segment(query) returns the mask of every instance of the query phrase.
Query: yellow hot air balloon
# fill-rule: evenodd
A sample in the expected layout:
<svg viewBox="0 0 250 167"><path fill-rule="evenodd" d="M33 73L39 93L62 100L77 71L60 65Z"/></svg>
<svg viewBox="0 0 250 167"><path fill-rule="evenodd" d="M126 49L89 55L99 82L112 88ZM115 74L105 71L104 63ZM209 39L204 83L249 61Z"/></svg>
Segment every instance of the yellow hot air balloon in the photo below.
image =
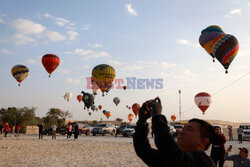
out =
<svg viewBox="0 0 250 167"><path fill-rule="evenodd" d="M17 81L18 82L19 82L18 86L20 86L21 82L28 76L29 70L26 66L22 65L16 65L12 68L11 72L13 76Z"/></svg>
<svg viewBox="0 0 250 167"><path fill-rule="evenodd" d="M103 94L104 97L104 92L112 87L112 82L114 81L115 75L116 75L115 70L112 66L105 64L100 64L93 68L92 73L92 81L99 87Z"/></svg>

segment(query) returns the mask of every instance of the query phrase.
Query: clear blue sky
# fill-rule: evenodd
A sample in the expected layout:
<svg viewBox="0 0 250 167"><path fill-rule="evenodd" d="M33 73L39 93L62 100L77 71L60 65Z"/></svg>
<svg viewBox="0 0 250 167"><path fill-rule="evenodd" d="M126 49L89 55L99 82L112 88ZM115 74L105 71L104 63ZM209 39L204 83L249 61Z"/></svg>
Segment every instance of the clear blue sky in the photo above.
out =
<svg viewBox="0 0 250 167"><path fill-rule="evenodd" d="M0 107L19 106L37 107L37 116L43 116L52 107L68 110L74 115L74 119L83 120L89 119L94 120L106 119L101 111L95 112L90 117L87 111L83 111L83 104L77 101L76 97L82 90L86 90L86 77L90 77L92 69L96 65L104 63L112 65L115 69L117 78L133 77L150 79L163 78L164 87L160 90L153 89L145 90L111 90L108 96L102 97L100 91L95 100L97 105L102 104L104 109L111 111L111 120L120 117L127 121L127 115L132 112L124 107L137 102L141 104L146 100L159 96L163 103L163 112L168 118L174 113L179 120L179 99L178 90L182 89L182 119L189 119L195 117L206 119L215 119L242 122L250 121L249 101L250 97L250 74L246 75L250 70L250 22L250 1L216 0L202 1L198 0L190 1L183 0L170 2L163 0L154 1L144 0L107 0L103 1L93 0L80 0L68 1L64 0L24 1L12 0L14 1L1 0L0 5L0 62L1 76L0 89ZM211 58L199 44L200 31L210 25L220 25L224 31L237 37L241 48L229 69L229 74L225 74L224 69L217 60L214 64ZM42 55L52 53L60 57L61 63L50 79L41 62ZM194 97L198 92L209 92L212 96L212 103L204 116L195 105ZM17 64L23 64L30 69L29 75L23 82L19 88L11 73L11 68ZM72 92L73 98L68 102L63 99L64 92ZM117 96L121 98L121 103L116 107L112 99Z"/></svg>

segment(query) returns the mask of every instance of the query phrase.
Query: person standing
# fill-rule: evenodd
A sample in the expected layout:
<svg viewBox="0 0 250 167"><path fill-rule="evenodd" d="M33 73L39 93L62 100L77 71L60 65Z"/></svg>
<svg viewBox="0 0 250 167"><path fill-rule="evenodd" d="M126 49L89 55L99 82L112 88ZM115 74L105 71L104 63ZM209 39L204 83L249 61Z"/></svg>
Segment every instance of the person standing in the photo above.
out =
<svg viewBox="0 0 250 167"><path fill-rule="evenodd" d="M39 139L43 139L43 123L37 125L39 128Z"/></svg>
<svg viewBox="0 0 250 167"><path fill-rule="evenodd" d="M243 129L241 127L237 129L238 135L238 140L241 145L243 138L242 140Z"/></svg>
<svg viewBox="0 0 250 167"><path fill-rule="evenodd" d="M5 138L6 136L7 138L7 135L10 129L8 122L7 122L4 127Z"/></svg>
<svg viewBox="0 0 250 167"><path fill-rule="evenodd" d="M228 156L228 154L231 150L231 148L228 148L225 155L225 160L232 161L233 161L233 167L249 167L250 165L250 160L246 157L248 157L248 149L244 147L243 148L239 148L239 150L240 150L238 155L234 155Z"/></svg>
<svg viewBox="0 0 250 167"><path fill-rule="evenodd" d="M233 139L232 126L230 125L229 124L227 128L228 130L229 141L233 141Z"/></svg>
<svg viewBox="0 0 250 167"><path fill-rule="evenodd" d="M2 123L0 123L0 134L2 134L2 131L3 127Z"/></svg>
<svg viewBox="0 0 250 167"><path fill-rule="evenodd" d="M72 127L71 123L68 123L67 126L67 139L70 138L71 138Z"/></svg>
<svg viewBox="0 0 250 167"><path fill-rule="evenodd" d="M219 167L223 167L224 163L225 148L224 144L226 143L226 137L222 134L221 129L219 126L215 126L214 129L215 134L212 142L212 146L211 155L210 155L213 160L214 160L216 167L217 165L218 161L219 163Z"/></svg>
<svg viewBox="0 0 250 167"><path fill-rule="evenodd" d="M57 127L54 123L52 126L52 139L56 139L56 131Z"/></svg>
<svg viewBox="0 0 250 167"><path fill-rule="evenodd" d="M19 137L19 133L20 131L21 125L16 125L15 129L16 135L15 133L15 137Z"/></svg>
<svg viewBox="0 0 250 167"><path fill-rule="evenodd" d="M79 128L77 122L75 125L74 135L74 139L78 139L79 132Z"/></svg>

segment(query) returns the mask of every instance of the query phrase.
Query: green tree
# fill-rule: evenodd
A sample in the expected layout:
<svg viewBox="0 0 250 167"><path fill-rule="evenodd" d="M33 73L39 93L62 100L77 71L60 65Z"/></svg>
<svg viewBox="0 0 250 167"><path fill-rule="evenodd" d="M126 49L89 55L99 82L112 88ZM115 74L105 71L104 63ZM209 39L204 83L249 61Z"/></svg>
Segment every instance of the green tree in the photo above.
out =
<svg viewBox="0 0 250 167"><path fill-rule="evenodd" d="M66 119L68 118L72 118L73 116L68 110L66 111L62 111L60 114L61 119L62 117L63 126L65 126Z"/></svg>

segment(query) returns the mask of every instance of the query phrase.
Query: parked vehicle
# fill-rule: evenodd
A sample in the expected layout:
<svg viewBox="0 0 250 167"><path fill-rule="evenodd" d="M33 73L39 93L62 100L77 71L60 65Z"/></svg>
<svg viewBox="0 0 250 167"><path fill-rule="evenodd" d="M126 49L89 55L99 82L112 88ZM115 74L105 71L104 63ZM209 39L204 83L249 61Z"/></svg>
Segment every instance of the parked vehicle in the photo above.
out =
<svg viewBox="0 0 250 167"><path fill-rule="evenodd" d="M136 125L126 125L126 126L121 133L123 136L124 137L129 137L134 135L135 131L135 129Z"/></svg>
<svg viewBox="0 0 250 167"><path fill-rule="evenodd" d="M124 126L118 127L116 128L116 132L115 137L117 137L117 135L122 134L122 132L126 126L127 125L122 125Z"/></svg>
<svg viewBox="0 0 250 167"><path fill-rule="evenodd" d="M111 134L112 136L115 135L116 131L115 125L110 123L102 123L100 124L99 124L95 127L93 128L91 132L93 135L94 136L97 134L102 134L104 136L106 134Z"/></svg>
<svg viewBox="0 0 250 167"><path fill-rule="evenodd" d="M250 125L240 125L239 128L241 128L243 130L242 139L243 140L249 140L250 138Z"/></svg>
<svg viewBox="0 0 250 167"><path fill-rule="evenodd" d="M92 127L88 124L78 124L79 128L79 133L82 134L89 135L90 134L92 129L94 128Z"/></svg>
<svg viewBox="0 0 250 167"><path fill-rule="evenodd" d="M170 133L173 137L175 135L176 131L177 130L173 127L175 126L170 125L169 127L170 131Z"/></svg>

